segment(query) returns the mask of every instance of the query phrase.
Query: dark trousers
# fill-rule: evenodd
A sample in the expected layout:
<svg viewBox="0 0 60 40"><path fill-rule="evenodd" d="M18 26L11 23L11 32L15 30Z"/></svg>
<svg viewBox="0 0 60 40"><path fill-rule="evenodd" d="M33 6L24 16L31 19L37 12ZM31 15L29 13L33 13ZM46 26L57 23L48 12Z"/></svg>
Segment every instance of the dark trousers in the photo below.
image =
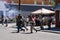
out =
<svg viewBox="0 0 60 40"><path fill-rule="evenodd" d="M51 23L48 23L48 29L51 29Z"/></svg>
<svg viewBox="0 0 60 40"><path fill-rule="evenodd" d="M34 27L34 23L31 23L30 27L31 25L30 30L31 32L29 33L33 33L33 28L37 33L37 31Z"/></svg>
<svg viewBox="0 0 60 40"><path fill-rule="evenodd" d="M3 26L4 24L3 19L1 22Z"/></svg>
<svg viewBox="0 0 60 40"><path fill-rule="evenodd" d="M42 23L40 25L41 30L44 30Z"/></svg>
<svg viewBox="0 0 60 40"><path fill-rule="evenodd" d="M8 23L6 23L6 28L8 25Z"/></svg>
<svg viewBox="0 0 60 40"><path fill-rule="evenodd" d="M28 26L28 22L26 22L26 26Z"/></svg>
<svg viewBox="0 0 60 40"><path fill-rule="evenodd" d="M19 26L17 27L17 31L18 33L20 28L21 32L23 29L24 32L24 29L21 28L23 27Z"/></svg>
<svg viewBox="0 0 60 40"><path fill-rule="evenodd" d="M8 25L8 24L7 20L5 20L6 28Z"/></svg>

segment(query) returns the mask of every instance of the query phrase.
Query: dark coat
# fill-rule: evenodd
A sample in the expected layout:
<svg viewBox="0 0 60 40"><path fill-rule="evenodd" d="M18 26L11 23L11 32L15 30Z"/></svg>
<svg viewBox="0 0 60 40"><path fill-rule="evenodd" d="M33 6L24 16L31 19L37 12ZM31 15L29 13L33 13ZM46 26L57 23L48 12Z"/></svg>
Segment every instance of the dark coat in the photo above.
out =
<svg viewBox="0 0 60 40"><path fill-rule="evenodd" d="M21 26L22 23L21 18L22 20L22 16L18 16L16 19L16 24L17 26Z"/></svg>

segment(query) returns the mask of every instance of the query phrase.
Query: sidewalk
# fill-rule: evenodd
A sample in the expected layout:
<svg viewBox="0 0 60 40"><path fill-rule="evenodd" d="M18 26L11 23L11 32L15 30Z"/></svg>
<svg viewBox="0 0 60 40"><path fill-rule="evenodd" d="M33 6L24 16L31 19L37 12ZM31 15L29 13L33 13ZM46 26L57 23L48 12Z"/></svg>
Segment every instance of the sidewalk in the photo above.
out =
<svg viewBox="0 0 60 40"><path fill-rule="evenodd" d="M51 25L52 27L49 31L48 28L47 30L48 26L44 26L44 30L43 30L40 32L44 32L53 33L60 34L60 28L55 28L55 25ZM8 23L8 28L11 28L16 29L17 25L16 27L16 23ZM41 28L37 26L35 27L38 31L39 33L40 29ZM27 27L30 31L30 26L28 26ZM2 26L1 23L0 26ZM5 24L4 25L5 27Z"/></svg>
<svg viewBox="0 0 60 40"><path fill-rule="evenodd" d="M0 25L0 40L60 40L60 34L49 33L40 31L36 32L31 33L33 34L29 33L31 34L28 33L28 34L22 31L23 32L15 33L11 33L17 30L14 28L6 27L2 26L2 28ZM27 32L27 31L26 30L26 32Z"/></svg>
<svg viewBox="0 0 60 40"><path fill-rule="evenodd" d="M60 34L51 33L45 32L44 31L44 30L36 32L34 30L33 33L30 33L30 30L26 31L25 32L21 31L18 33L12 33L17 31L15 23L11 23L7 25L9 26L8 27L2 26L0 23L0 40L60 40ZM39 29L39 27L34 27L37 29ZM27 28L30 29L29 25ZM44 27L47 28L47 26Z"/></svg>
<svg viewBox="0 0 60 40"><path fill-rule="evenodd" d="M55 25L51 25L51 29L49 30L47 30L48 26L44 26L44 30L41 32L45 32L54 33L60 34L60 28L55 28ZM16 23L12 23L10 24L9 22L8 27L10 27L14 28L15 27L16 29ZM39 32L40 31L40 27L35 27L38 31ZM28 26L27 27L30 31L30 26Z"/></svg>

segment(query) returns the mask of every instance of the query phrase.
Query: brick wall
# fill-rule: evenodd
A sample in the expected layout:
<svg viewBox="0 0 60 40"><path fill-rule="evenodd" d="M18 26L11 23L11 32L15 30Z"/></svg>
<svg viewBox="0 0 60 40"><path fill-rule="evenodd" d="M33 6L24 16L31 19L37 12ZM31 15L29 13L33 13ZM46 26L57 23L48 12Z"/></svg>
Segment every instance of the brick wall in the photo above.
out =
<svg viewBox="0 0 60 40"><path fill-rule="evenodd" d="M34 4L34 0L20 0L20 3L25 4ZM50 4L49 0L44 0L44 4L48 4L46 5ZM36 0L37 2L37 4L42 4L42 0ZM14 0L15 3L19 3L19 0ZM10 0L7 0L8 3L10 3Z"/></svg>
<svg viewBox="0 0 60 40"><path fill-rule="evenodd" d="M21 3L24 4L34 4L34 0L21 0Z"/></svg>
<svg viewBox="0 0 60 40"><path fill-rule="evenodd" d="M34 4L34 0L21 0L21 3L26 4ZM42 4L42 0L36 0L37 4ZM49 0L44 0L45 5L46 4L50 4Z"/></svg>
<svg viewBox="0 0 60 40"><path fill-rule="evenodd" d="M14 0L14 3L19 3L19 0ZM10 3L10 0L5 0L9 3Z"/></svg>

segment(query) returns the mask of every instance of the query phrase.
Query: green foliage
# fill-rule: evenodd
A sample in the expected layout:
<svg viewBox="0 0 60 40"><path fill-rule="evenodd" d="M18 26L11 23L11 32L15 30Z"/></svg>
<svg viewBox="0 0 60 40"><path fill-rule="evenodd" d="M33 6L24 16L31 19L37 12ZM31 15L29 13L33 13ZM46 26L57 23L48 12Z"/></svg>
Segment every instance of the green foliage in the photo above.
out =
<svg viewBox="0 0 60 40"><path fill-rule="evenodd" d="M15 19L14 17L13 22L16 22L16 18Z"/></svg>
<svg viewBox="0 0 60 40"><path fill-rule="evenodd" d="M54 6L55 6L55 2L53 1L51 1L51 5Z"/></svg>

